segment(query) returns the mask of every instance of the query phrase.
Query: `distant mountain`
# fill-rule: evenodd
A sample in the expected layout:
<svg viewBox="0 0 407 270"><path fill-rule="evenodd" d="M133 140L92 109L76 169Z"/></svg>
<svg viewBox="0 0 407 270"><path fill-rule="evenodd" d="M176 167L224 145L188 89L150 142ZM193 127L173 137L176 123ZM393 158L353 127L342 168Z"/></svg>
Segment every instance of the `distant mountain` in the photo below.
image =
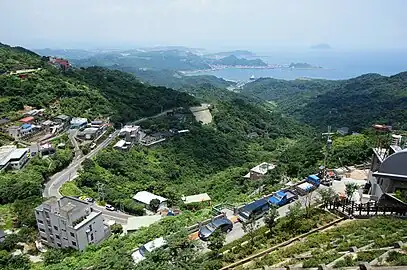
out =
<svg viewBox="0 0 407 270"><path fill-rule="evenodd" d="M306 63L291 63L289 66L289 68L307 69L310 69L323 68L319 66L314 66L310 64Z"/></svg>
<svg viewBox="0 0 407 270"><path fill-rule="evenodd" d="M184 75L180 72L171 70L155 70L127 68L122 68L121 71L129 72L133 74L142 81L148 83L152 85L160 86L164 86L178 90L185 89L193 87L198 87L211 85L211 87L222 88L226 88L236 83L224 80L215 76L209 75L205 75L189 76Z"/></svg>
<svg viewBox="0 0 407 270"><path fill-rule="evenodd" d="M255 55L256 54L252 52L247 50L236 50L232 51L223 52L207 54L206 53L205 57L210 58L215 58L215 59L227 57L232 55L238 57L242 58L249 57L254 57Z"/></svg>
<svg viewBox="0 0 407 270"><path fill-rule="evenodd" d="M267 66L267 63L266 63L260 59L251 59L239 58L233 55L232 55L216 60L215 60L210 63L217 65L236 66Z"/></svg>
<svg viewBox="0 0 407 270"><path fill-rule="evenodd" d="M91 57L85 59L81 59L73 61L74 65L85 67L94 66L113 67L117 69L128 68L143 69L166 70L194 70L209 69L210 67L201 56L188 51L175 49L171 50L158 50L144 51L141 49L136 49L134 50L129 50L97 54Z"/></svg>
<svg viewBox="0 0 407 270"><path fill-rule="evenodd" d="M321 43L322 44L317 44L310 47L312 49L331 49L331 46L329 44Z"/></svg>

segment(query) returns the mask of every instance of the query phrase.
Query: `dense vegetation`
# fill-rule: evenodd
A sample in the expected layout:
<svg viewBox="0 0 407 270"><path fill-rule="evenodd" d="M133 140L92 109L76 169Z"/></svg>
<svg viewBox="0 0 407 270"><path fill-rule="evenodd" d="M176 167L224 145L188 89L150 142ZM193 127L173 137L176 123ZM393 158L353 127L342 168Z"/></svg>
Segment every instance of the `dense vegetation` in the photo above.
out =
<svg viewBox="0 0 407 270"><path fill-rule="evenodd" d="M235 100L228 102L220 102L215 105L214 113L214 123L208 126L202 126L194 120L190 114L186 114L177 121L177 116L170 116L152 121L148 121L142 125L155 131L164 130L175 127L182 129L188 128L190 133L172 138L159 146L149 149L134 148L124 153L111 149L107 149L96 157L94 161L87 162L84 171L76 181L77 185L89 194L96 195L96 182L103 182L106 187L106 200L115 205L129 205L128 201L137 191L146 190L166 197L175 203L184 195L208 192L214 201L221 202L227 201L232 202L248 200L247 196L258 184L245 181L242 177L250 167L262 162L275 160L279 154L277 150L277 145L285 143L278 138L295 139L312 133L310 129L301 126L291 120L266 111L263 107L241 100ZM259 137L253 141L247 136L251 133L256 133Z"/></svg>
<svg viewBox="0 0 407 270"><path fill-rule="evenodd" d="M122 71L131 73L133 74L142 81L156 86L164 86L178 90L183 88L187 93L190 88L198 87L204 85L210 85L213 87L221 88L225 88L231 85L234 85L234 83L214 76L208 75L188 76L184 75L180 72L169 70L146 70L129 67L123 67L121 68L116 68Z"/></svg>
<svg viewBox="0 0 407 270"><path fill-rule="evenodd" d="M234 55L230 55L223 58L217 60L213 60L212 63L213 64L217 65L236 66L267 66L267 64L260 59L251 59L239 58Z"/></svg>
<svg viewBox="0 0 407 270"><path fill-rule="evenodd" d="M346 257L337 262L336 267L356 266L358 261L369 262L385 252L378 249L391 246L397 241L401 241L406 234L406 222L400 219L386 218L373 218L368 220L355 220L324 232L318 233L308 236L305 240L285 248L277 250L258 260L256 262L251 269L257 269L265 265L270 266L287 260L286 264L295 265L302 262L304 267L317 267L321 264L327 264L342 256L344 252L349 250L349 248L355 246L359 248L370 245L369 251L358 251L356 259L350 259ZM403 264L395 264L392 257L391 257L381 263L384 265L405 265L405 259ZM302 254L310 254L311 257L305 260L294 259ZM399 255L395 254L396 259L397 261ZM397 263L401 263L400 259Z"/></svg>
<svg viewBox="0 0 407 270"><path fill-rule="evenodd" d="M72 69L66 72L62 72L55 68L48 65L37 55L28 51L20 52L24 49L1 46L0 57L11 60L5 61L7 72L21 68L32 68L43 67L40 71L29 74L28 78L19 78L18 76L0 75L0 115L12 115L16 111L22 109L24 105L28 105L39 108L47 108L51 114L63 113L74 116L80 116L92 118L99 116L111 116L114 121L126 122L158 113L167 109L195 104L194 98L186 94L162 87L147 86L141 83L131 75L102 68L90 68L82 70Z"/></svg>
<svg viewBox="0 0 407 270"><path fill-rule="evenodd" d="M404 72L390 77L381 76L377 74L369 74L343 81L313 80L299 80L289 81L264 78L244 86L242 93L251 96L256 96L269 101L274 101L283 112L292 115L310 125L324 129L329 125L337 128L345 126L355 131L360 131L374 123L386 123L391 122L395 128L403 129L407 127L406 117L407 107L407 73Z"/></svg>

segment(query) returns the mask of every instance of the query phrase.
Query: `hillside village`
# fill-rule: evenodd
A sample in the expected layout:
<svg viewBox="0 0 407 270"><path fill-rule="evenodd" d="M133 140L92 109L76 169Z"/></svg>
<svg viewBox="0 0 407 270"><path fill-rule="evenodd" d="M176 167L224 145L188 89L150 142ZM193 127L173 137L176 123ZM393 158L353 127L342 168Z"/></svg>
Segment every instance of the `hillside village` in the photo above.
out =
<svg viewBox="0 0 407 270"><path fill-rule="evenodd" d="M42 166L41 197L21 215L35 215L30 225L19 225L15 216L16 202L11 203L2 197L7 213L0 221L8 229L0 229L0 248L8 252L6 258L26 258L31 265L42 266L49 263L47 255L62 251L103 252L103 246L115 241L125 244L119 251L128 267L138 269L155 262L151 254L173 251L170 237L184 232L182 250L191 252L188 263L197 265L214 262L215 269L248 269L288 267L330 269L345 266L364 269L371 267L405 265L406 235L404 219L407 213L406 181L407 177L405 131L393 129L388 125L374 125L368 128L365 134L356 133L348 134L349 128L343 127L334 132L323 133L323 142L310 152L303 153L307 160L281 163L282 158L294 159L301 155L295 147L291 156L283 151L305 139L291 133L305 134L308 130L292 121L245 101L240 97L231 103L202 104L198 106L175 106L157 109L156 113L130 121L121 122L112 116L100 114L91 118L85 113L68 115L48 107L25 106L8 117L4 114L0 121L0 131L3 135L0 150L0 178L25 172L38 164ZM374 142L370 157L362 159L363 163L343 164L334 167L328 160L338 152L335 143L343 139L355 140L369 136ZM31 67L5 72L0 78L28 81L42 72L42 68ZM47 57L41 60L59 76L75 69L66 59ZM51 168L62 151L70 152L69 160L51 172L42 168ZM177 160L181 151L191 151L205 157L203 164L190 156ZM196 168L203 169L189 184L178 181L192 176L184 173ZM351 226L368 228L382 235L372 240L365 231L356 229ZM211 162L220 167L236 158L232 166L209 172ZM312 166L290 173L300 163L309 163L312 158ZM178 263L182 258L175 256L170 264ZM28 229L31 239L20 236ZM395 225L385 232L386 223ZM62 257L55 265L66 263ZM273 130L270 124L282 124ZM345 149L340 154L351 156ZM171 184L162 189L164 181ZM219 238L220 245L212 244ZM36 197L23 194L28 199ZM243 108L249 108L247 115Z"/></svg>

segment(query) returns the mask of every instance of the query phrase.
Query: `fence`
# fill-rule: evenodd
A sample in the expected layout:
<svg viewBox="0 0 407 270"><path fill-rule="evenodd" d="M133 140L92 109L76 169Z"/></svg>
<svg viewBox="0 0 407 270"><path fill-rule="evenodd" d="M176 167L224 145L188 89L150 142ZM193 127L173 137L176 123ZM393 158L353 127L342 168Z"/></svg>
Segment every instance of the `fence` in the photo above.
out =
<svg viewBox="0 0 407 270"><path fill-rule="evenodd" d="M329 210L335 210L340 212L348 216L352 216L356 218L368 218L374 216L394 216L407 218L407 210L406 208L381 205L377 202L360 203L360 204L354 202L350 202L345 200L341 201L337 200L325 206Z"/></svg>

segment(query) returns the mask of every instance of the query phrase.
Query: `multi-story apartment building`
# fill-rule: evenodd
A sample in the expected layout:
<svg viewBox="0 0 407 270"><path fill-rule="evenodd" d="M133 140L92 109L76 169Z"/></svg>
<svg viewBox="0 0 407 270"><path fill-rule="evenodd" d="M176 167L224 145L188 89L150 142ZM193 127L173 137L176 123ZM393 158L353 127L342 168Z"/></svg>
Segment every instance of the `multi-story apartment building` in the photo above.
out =
<svg viewBox="0 0 407 270"><path fill-rule="evenodd" d="M57 248L73 248L78 250L82 250L90 244L95 244L99 243L109 236L110 232L109 227L104 224L104 220L102 216L102 212L96 210L88 203L72 197L62 197L61 199L51 198L36 208L35 213L37 224L40 233L41 241L45 244Z"/></svg>

